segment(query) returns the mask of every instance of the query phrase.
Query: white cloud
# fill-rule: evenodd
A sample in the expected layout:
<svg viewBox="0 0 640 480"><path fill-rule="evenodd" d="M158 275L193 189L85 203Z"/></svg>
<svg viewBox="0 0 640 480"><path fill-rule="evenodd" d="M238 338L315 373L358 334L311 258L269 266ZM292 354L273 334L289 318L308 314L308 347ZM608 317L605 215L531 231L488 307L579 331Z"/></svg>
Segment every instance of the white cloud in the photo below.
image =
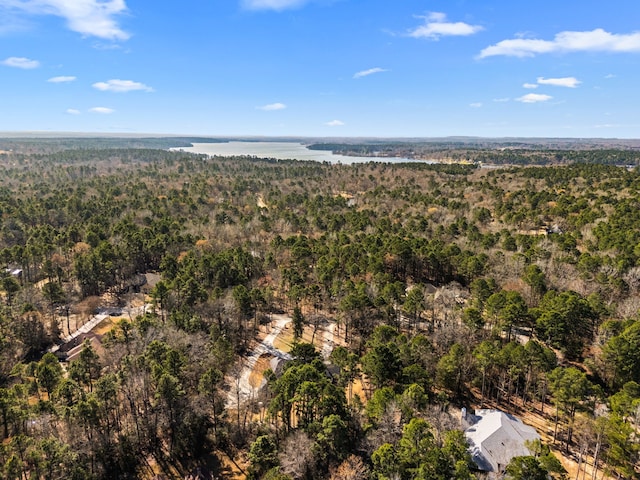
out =
<svg viewBox="0 0 640 480"><path fill-rule="evenodd" d="M287 9L300 7L307 3L310 0L242 0L242 6L247 9L254 10L274 10L279 11Z"/></svg>
<svg viewBox="0 0 640 480"><path fill-rule="evenodd" d="M70 108L66 110L66 113L72 115L79 115L81 112L79 110Z"/></svg>
<svg viewBox="0 0 640 480"><path fill-rule="evenodd" d="M427 38L436 40L443 36L466 36L471 35L483 30L483 27L478 25L472 25L462 22L446 22L446 14L438 12L431 12L428 16L418 17L424 19L424 24L409 31L409 36L416 38Z"/></svg>
<svg viewBox="0 0 640 480"><path fill-rule="evenodd" d="M387 72L388 70L382 68L377 67L366 70L360 71L354 74L352 78L357 79L368 76L373 74Z"/></svg>
<svg viewBox="0 0 640 480"><path fill-rule="evenodd" d="M14 12L22 12L33 15L52 15L65 18L69 29L87 36L93 36L110 40L126 40L131 36L120 28L115 18L127 12L127 7L124 0L0 0L0 5Z"/></svg>
<svg viewBox="0 0 640 480"><path fill-rule="evenodd" d="M267 111L276 111L286 109L287 107L285 104L277 102L278 103L269 104L257 107L256 108L260 110Z"/></svg>
<svg viewBox="0 0 640 480"><path fill-rule="evenodd" d="M547 40L519 38L503 40L482 50L478 58L483 58L499 55L521 57L532 57L539 54L556 52L560 53L573 52L640 52L640 32L628 34L613 34L599 28L591 31L566 31L556 34L553 40Z"/></svg>
<svg viewBox="0 0 640 480"><path fill-rule="evenodd" d="M614 74L608 74L603 78L607 79L611 79L616 77L616 75Z"/></svg>
<svg viewBox="0 0 640 480"><path fill-rule="evenodd" d="M549 78L545 79L544 77L537 77L537 83L543 85L548 85L565 87L570 88L575 88L582 82L574 77L553 78Z"/></svg>
<svg viewBox="0 0 640 480"><path fill-rule="evenodd" d="M114 112L115 110L111 108L105 107L94 107L89 109L89 111L93 113L104 114L110 114Z"/></svg>
<svg viewBox="0 0 640 480"><path fill-rule="evenodd" d="M345 123L339 120L331 120L333 121L326 122L325 125L332 127L340 126L344 126L345 124Z"/></svg>
<svg viewBox="0 0 640 480"><path fill-rule="evenodd" d="M1 62L5 66L24 69L32 69L37 68L41 65L38 61L30 59L23 57L10 57Z"/></svg>
<svg viewBox="0 0 640 480"><path fill-rule="evenodd" d="M493 99L494 102L503 103L509 102L510 100L510 98L506 97L504 98L497 98Z"/></svg>
<svg viewBox="0 0 640 480"><path fill-rule="evenodd" d="M48 79L47 82L54 83L63 83L72 82L76 80L76 76L57 76Z"/></svg>
<svg viewBox="0 0 640 480"><path fill-rule="evenodd" d="M483 106L484 105L480 102L476 102L469 104L470 107L475 108L479 108Z"/></svg>
<svg viewBox="0 0 640 480"><path fill-rule="evenodd" d="M538 85L536 84L528 83L524 83L522 86L527 89L534 89L538 88Z"/></svg>
<svg viewBox="0 0 640 480"><path fill-rule="evenodd" d="M108 91L120 93L128 92L133 91L145 91L152 92L153 90L152 88L142 83L129 80L112 79L105 82L98 82L93 84L92 86L97 89L103 91Z"/></svg>
<svg viewBox="0 0 640 480"><path fill-rule="evenodd" d="M515 99L518 101L524 103L534 103L545 102L552 99L553 97L549 95L543 94L537 94L531 93Z"/></svg>

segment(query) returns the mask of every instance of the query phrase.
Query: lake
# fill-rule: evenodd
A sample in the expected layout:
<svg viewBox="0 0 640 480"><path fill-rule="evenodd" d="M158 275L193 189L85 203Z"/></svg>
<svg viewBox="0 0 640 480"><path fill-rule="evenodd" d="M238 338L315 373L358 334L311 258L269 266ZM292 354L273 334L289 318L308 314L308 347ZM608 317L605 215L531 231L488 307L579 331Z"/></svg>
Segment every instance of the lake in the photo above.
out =
<svg viewBox="0 0 640 480"><path fill-rule="evenodd" d="M292 159L311 161L347 164L377 161L382 162L415 162L419 160L412 159L391 157L362 157L338 155L329 151L313 150L308 149L304 144L291 142L252 142L233 141L226 143L194 143L192 147L170 149L213 156L254 156L260 158L272 158L281 160ZM429 164L433 162L423 161Z"/></svg>

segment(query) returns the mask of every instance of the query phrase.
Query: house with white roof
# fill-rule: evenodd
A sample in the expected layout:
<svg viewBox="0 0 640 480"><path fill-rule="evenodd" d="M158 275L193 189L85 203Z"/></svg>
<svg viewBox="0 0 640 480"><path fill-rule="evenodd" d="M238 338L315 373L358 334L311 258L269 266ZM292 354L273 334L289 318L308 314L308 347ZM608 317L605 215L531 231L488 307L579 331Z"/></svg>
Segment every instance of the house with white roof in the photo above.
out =
<svg viewBox="0 0 640 480"><path fill-rule="evenodd" d="M464 432L469 445L469 451L474 462L480 471L502 473L513 457L533 455L527 447L527 443L541 438L533 427L526 425L519 419L502 411L490 409L480 409L475 411L475 415L467 415L463 419L469 425Z"/></svg>

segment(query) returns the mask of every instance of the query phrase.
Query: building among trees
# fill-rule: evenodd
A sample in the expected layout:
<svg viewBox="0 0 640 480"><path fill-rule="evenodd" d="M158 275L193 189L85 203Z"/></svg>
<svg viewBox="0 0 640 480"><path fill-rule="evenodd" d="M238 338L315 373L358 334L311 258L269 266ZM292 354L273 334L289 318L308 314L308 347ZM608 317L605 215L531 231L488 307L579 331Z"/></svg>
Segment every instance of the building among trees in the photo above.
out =
<svg viewBox="0 0 640 480"><path fill-rule="evenodd" d="M541 438L533 427L526 425L519 419L511 415L498 410L488 409L477 409L474 415L464 415L463 422L466 421L468 426L464 432L469 444L469 448L473 461L480 471L502 473L513 457L533 455L527 446Z"/></svg>

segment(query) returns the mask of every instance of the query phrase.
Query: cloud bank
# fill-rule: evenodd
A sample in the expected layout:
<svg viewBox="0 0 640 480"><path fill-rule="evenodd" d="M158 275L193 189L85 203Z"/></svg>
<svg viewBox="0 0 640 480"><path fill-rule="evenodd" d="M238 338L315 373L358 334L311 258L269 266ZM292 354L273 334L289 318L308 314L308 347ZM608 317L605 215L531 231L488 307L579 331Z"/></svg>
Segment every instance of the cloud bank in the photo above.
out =
<svg viewBox="0 0 640 480"><path fill-rule="evenodd" d="M556 34L553 40L548 40L517 38L504 40L483 49L479 54L479 58L496 56L532 57L539 54L552 53L585 52L631 53L640 51L640 32L628 34L612 34L600 28L590 31L566 31Z"/></svg>

